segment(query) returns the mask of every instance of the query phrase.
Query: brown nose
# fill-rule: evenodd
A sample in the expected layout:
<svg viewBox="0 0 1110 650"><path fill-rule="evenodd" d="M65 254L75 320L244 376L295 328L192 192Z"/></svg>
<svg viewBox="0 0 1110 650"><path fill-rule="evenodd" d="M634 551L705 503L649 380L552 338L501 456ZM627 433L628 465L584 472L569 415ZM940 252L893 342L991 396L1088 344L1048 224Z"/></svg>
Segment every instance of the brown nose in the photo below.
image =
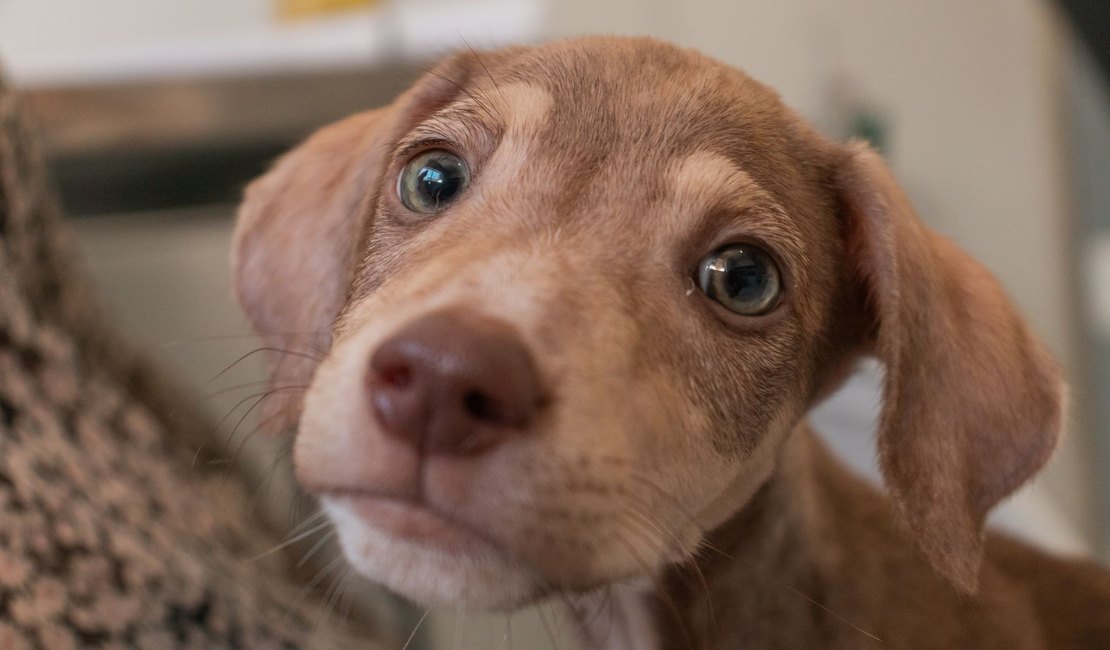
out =
<svg viewBox="0 0 1110 650"><path fill-rule="evenodd" d="M531 357L511 328L501 322L459 311L433 313L411 323L380 345L371 358L368 379L371 403L378 419L388 433L406 440L428 453L465 455L478 452L527 427L539 408L540 390Z"/></svg>

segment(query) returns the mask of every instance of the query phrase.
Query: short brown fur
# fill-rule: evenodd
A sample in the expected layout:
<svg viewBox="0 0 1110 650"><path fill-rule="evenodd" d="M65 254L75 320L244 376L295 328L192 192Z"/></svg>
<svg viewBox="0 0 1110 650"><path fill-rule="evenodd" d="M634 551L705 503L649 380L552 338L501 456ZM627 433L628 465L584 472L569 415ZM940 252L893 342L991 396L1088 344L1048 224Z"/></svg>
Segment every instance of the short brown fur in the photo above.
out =
<svg viewBox="0 0 1110 650"><path fill-rule="evenodd" d="M235 241L237 291L262 337L283 350L311 340L324 360L279 354L273 382L311 383L308 393L278 393L271 422L296 429L297 477L329 506L349 560L359 569L416 599L506 608L557 593L576 615L584 646L604 648L867 647L1105 647L1110 641L1110 576L1092 565L1054 559L983 530L985 514L1044 465L1062 428L1064 390L1058 368L1021 320L994 279L957 247L922 225L878 155L859 144L839 145L818 135L758 81L699 54L647 39L594 38L451 57L390 106L328 126L247 190ZM463 458L426 455L382 434L365 404L365 360L382 340L419 317L461 307L502 322L524 342L551 398L528 430L480 455ZM811 434L802 417L870 353L887 368L878 443L889 499L846 472ZM764 317L737 317L699 293L691 275L700 257L734 240L758 244L773 254L786 284L780 306ZM459 201L431 219L408 213L396 197L396 176L421 146L449 147L467 159L474 180ZM432 513L481 541L446 556L395 536L383 522L352 514L341 503L352 492Z"/></svg>

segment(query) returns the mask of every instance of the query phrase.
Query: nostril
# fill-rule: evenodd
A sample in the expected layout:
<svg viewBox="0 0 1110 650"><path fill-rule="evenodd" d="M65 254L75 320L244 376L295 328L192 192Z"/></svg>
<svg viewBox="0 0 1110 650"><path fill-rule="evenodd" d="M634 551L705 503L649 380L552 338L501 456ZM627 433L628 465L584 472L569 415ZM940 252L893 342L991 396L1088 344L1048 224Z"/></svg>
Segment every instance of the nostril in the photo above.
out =
<svg viewBox="0 0 1110 650"><path fill-rule="evenodd" d="M529 352L512 329L504 323L459 312L445 312L427 315L413 322L380 344L371 356L365 375L369 405L383 432L409 443L430 454L472 454L496 444L508 436L526 431L540 406L538 379Z"/></svg>
<svg viewBox="0 0 1110 650"><path fill-rule="evenodd" d="M505 424L503 411L499 406L497 401L477 390L472 390L464 393L463 398L463 404L466 411L470 416L477 420L498 424Z"/></svg>
<svg viewBox="0 0 1110 650"><path fill-rule="evenodd" d="M412 371L409 366L401 364L397 364L377 371L378 380L384 385L396 389L402 389L408 386L412 381Z"/></svg>

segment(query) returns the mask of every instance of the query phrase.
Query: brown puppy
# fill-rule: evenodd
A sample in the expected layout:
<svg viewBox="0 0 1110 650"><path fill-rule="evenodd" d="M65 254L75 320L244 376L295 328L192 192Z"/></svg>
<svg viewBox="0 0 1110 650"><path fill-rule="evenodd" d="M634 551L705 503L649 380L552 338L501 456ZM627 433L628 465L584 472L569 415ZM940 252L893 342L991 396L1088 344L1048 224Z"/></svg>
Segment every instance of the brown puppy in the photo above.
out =
<svg viewBox="0 0 1110 650"><path fill-rule="evenodd" d="M1110 644L1110 577L1091 566L1054 560L982 530L985 515L1046 462L1061 428L1064 388L1056 365L1024 325L993 278L962 251L921 224L879 157L862 145L841 146L818 135L762 84L705 56L647 39L593 38L451 58L388 107L352 117L318 133L248 189L234 242L239 299L261 335L277 349L323 348L322 359L279 354L273 372L275 386L310 383L308 390L275 392L270 417L297 429L294 455L299 481L322 500L354 568L417 600L507 609L556 593L574 610L584 646L602 648L868 647L1066 647ZM887 368L878 448L889 499L845 472L812 435L802 418L867 353Z"/></svg>

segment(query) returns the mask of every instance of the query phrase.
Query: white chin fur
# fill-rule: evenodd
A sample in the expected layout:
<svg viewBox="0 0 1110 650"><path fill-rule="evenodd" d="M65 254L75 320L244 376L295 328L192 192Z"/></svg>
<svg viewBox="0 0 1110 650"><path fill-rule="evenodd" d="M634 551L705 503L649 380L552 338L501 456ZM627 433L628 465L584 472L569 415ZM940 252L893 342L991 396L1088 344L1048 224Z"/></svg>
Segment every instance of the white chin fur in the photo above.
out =
<svg viewBox="0 0 1110 650"><path fill-rule="evenodd" d="M542 586L526 568L492 549L463 555L447 553L391 536L373 526L336 501L323 496L321 505L336 527L341 548L348 562L360 573L405 597L428 606L459 606L490 610L511 609L531 601L541 594Z"/></svg>

